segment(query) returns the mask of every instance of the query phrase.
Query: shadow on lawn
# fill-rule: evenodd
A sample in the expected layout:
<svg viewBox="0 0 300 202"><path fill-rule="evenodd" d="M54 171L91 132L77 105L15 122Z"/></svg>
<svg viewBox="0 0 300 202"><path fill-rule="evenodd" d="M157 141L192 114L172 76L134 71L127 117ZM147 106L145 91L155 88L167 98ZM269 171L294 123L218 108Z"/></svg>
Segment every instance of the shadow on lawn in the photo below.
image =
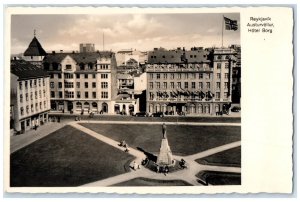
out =
<svg viewBox="0 0 300 202"><path fill-rule="evenodd" d="M158 161L157 160L157 156L151 153L150 153L139 147L137 147L138 150L142 152L146 155L148 159L154 162Z"/></svg>

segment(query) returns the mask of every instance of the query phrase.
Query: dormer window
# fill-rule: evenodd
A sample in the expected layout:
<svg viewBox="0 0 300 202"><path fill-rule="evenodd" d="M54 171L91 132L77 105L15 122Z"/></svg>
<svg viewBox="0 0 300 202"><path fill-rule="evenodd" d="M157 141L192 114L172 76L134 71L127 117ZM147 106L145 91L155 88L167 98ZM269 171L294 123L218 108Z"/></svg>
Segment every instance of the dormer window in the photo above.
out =
<svg viewBox="0 0 300 202"><path fill-rule="evenodd" d="M72 69L72 65L68 64L66 66L66 70L71 70Z"/></svg>
<svg viewBox="0 0 300 202"><path fill-rule="evenodd" d="M59 67L58 63L54 62L55 63L52 63L53 70L55 71L56 70L57 72L58 68L58 65Z"/></svg>
<svg viewBox="0 0 300 202"><path fill-rule="evenodd" d="M93 69L93 65L94 64L90 63L88 65L89 70L92 70Z"/></svg>
<svg viewBox="0 0 300 202"><path fill-rule="evenodd" d="M80 65L80 70L84 70L84 65L85 64L81 63L80 63L79 67Z"/></svg>

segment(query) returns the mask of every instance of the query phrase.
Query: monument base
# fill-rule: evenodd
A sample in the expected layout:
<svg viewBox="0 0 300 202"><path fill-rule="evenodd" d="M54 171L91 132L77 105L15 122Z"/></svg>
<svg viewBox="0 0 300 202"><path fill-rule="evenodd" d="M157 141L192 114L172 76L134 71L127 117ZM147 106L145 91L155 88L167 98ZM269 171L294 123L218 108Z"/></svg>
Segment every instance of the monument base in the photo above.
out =
<svg viewBox="0 0 300 202"><path fill-rule="evenodd" d="M172 166L170 165L174 164L174 162L172 154L170 148L168 144L168 140L164 138L163 138L161 142L160 152L157 159L157 165L162 166Z"/></svg>

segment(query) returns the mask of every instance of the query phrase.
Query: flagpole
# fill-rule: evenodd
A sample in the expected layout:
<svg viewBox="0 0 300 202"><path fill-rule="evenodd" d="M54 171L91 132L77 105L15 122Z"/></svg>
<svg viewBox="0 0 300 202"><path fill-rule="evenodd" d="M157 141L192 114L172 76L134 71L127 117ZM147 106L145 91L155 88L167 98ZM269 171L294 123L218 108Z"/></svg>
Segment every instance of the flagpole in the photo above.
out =
<svg viewBox="0 0 300 202"><path fill-rule="evenodd" d="M223 37L224 23L224 16L223 14L222 23L222 49L223 47Z"/></svg>
<svg viewBox="0 0 300 202"><path fill-rule="evenodd" d="M103 52L104 50L104 31L103 33Z"/></svg>

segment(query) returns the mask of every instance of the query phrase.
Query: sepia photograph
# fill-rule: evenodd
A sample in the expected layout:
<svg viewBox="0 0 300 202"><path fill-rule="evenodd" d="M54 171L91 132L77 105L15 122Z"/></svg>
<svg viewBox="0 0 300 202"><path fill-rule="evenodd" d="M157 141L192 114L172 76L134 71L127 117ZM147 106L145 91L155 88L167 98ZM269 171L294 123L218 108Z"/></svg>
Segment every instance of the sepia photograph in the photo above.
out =
<svg viewBox="0 0 300 202"><path fill-rule="evenodd" d="M9 183L11 187L102 187L111 186L120 187L143 186L223 186L241 185L241 76L240 13L154 13L58 14L23 14L11 15L10 70L10 170Z"/></svg>

